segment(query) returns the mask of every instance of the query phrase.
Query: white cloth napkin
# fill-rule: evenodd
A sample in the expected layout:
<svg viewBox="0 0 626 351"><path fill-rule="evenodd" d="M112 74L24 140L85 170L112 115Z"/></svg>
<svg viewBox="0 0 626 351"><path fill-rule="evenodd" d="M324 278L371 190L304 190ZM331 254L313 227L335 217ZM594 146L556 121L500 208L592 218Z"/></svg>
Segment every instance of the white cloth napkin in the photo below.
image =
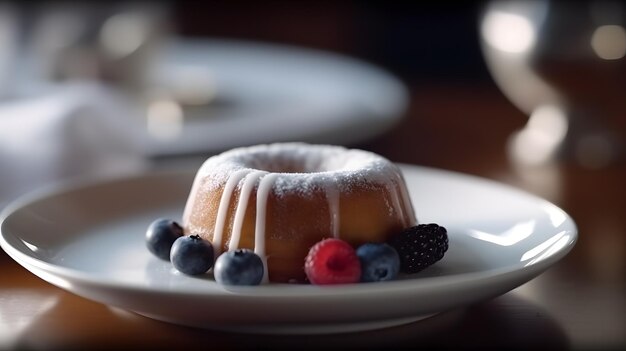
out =
<svg viewBox="0 0 626 351"><path fill-rule="evenodd" d="M112 90L95 84L81 83L63 85L43 95L0 103L0 209L16 197L46 184L65 180L76 177L109 176L132 173L143 169L147 164L142 147L139 119L130 114L132 110L126 100Z"/></svg>

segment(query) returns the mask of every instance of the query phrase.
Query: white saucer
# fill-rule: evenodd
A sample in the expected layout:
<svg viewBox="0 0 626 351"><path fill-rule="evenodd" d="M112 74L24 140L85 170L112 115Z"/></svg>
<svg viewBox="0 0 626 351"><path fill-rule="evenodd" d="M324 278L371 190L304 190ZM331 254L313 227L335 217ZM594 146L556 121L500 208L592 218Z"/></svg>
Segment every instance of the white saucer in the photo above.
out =
<svg viewBox="0 0 626 351"><path fill-rule="evenodd" d="M513 188L490 181L455 173L413 166L402 166L418 218L422 223L435 222L448 227L450 247L442 261L408 278L391 282L332 286L276 284L254 287L226 288L215 283L210 277L197 278L178 274L168 262L156 259L145 249L144 232L149 223L159 217L179 218L195 172L147 174L129 178L64 186L22 198L4 210L0 227L0 244L10 256L34 274L57 286L95 301L133 311L149 317L174 323L205 328L256 333L329 333L373 329L408 323L430 315L498 296L534 278L567 254L577 239L577 227L567 214L551 203Z"/></svg>
<svg viewBox="0 0 626 351"><path fill-rule="evenodd" d="M146 148L149 154L160 155L196 152L218 152L238 146L280 141L300 141L346 145L364 140L385 132L402 118L408 104L408 91L401 81L382 69L357 59L322 51L275 44L217 39L178 39L164 48L160 55L155 55L148 85L166 91L177 91L186 84L192 93L215 89L217 98L215 103L184 109L185 118L178 137L170 139L148 138Z"/></svg>

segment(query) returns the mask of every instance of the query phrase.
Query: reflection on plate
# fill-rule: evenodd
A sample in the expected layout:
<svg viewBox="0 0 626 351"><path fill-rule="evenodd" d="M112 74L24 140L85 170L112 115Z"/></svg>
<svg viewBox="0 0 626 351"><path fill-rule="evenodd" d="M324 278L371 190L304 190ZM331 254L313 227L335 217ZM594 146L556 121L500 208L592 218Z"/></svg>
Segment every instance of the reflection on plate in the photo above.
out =
<svg viewBox="0 0 626 351"><path fill-rule="evenodd" d="M155 155L197 152L217 152L237 146L280 141L303 141L346 145L378 135L392 126L402 117L408 102L407 90L400 81L382 69L358 60L328 52L285 46L242 41L198 39L177 39L163 49L162 55L156 55L151 70L149 86L176 100L177 106L168 101L154 101L148 113L153 138L147 138L147 152ZM173 125L183 120L181 128Z"/></svg>
<svg viewBox="0 0 626 351"><path fill-rule="evenodd" d="M68 186L23 198L4 210L1 225L0 244L12 258L42 279L81 296L157 319L179 324L216 329L263 333L326 333L373 329L407 323L434 314L500 295L532 279L563 257L573 246L577 237L576 225L567 214L551 203L515 189L486 180L449 172L413 166L401 166L420 222L438 222L449 229L450 249L441 261L410 278L391 282L334 286L319 286L288 284L269 284L264 286L228 288L218 285L208 277L197 278L177 274L170 264L152 257L144 246L144 232L148 224L157 217L179 218L195 172L149 174L128 178Z"/></svg>

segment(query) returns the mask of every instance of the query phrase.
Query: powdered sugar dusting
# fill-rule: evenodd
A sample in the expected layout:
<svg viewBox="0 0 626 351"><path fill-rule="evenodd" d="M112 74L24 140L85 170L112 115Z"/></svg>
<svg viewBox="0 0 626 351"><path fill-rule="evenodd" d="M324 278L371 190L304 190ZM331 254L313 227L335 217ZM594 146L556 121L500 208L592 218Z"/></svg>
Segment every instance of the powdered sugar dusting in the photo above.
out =
<svg viewBox="0 0 626 351"><path fill-rule="evenodd" d="M340 192L350 192L354 186L385 184L391 179L396 179L398 170L393 163L379 155L366 151L331 145L314 145L303 143L278 143L236 148L208 159L199 170L199 177L210 175L208 182L214 182L217 187L226 182L230 174L243 169L266 171L280 174L275 182L272 191L279 197L287 193L297 193L303 196L312 195L315 190L328 188L335 185Z"/></svg>

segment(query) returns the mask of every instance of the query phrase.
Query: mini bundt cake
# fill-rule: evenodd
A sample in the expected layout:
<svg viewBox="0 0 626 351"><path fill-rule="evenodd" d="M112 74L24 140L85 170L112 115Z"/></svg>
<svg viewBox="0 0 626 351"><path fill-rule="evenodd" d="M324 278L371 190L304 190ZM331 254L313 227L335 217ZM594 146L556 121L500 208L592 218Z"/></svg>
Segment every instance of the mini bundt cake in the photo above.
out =
<svg viewBox="0 0 626 351"><path fill-rule="evenodd" d="M254 250L265 262L265 281L278 282L305 282L304 261L311 246L324 238L333 237L341 238L355 247L367 242L385 242L390 236L416 224L414 212L400 169L388 160L371 152L328 145L312 145L301 143L278 143L237 148L209 158L200 168L195 178L183 215L183 225L186 235L196 234L213 243L216 258L221 252L242 248Z"/></svg>

